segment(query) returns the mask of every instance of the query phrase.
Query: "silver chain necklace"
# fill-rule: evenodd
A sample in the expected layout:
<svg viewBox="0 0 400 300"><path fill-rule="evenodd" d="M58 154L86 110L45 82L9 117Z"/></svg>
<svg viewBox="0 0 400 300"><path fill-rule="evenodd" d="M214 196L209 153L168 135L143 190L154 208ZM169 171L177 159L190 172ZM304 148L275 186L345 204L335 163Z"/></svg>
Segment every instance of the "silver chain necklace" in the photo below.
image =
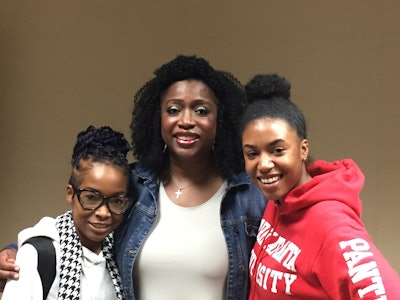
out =
<svg viewBox="0 0 400 300"><path fill-rule="evenodd" d="M178 188L176 192L175 191L176 199L179 199L182 194L183 194L182 190L187 188L193 185L195 183L191 183L188 185L183 187L179 187L173 175L171 173L171 178L175 186Z"/></svg>

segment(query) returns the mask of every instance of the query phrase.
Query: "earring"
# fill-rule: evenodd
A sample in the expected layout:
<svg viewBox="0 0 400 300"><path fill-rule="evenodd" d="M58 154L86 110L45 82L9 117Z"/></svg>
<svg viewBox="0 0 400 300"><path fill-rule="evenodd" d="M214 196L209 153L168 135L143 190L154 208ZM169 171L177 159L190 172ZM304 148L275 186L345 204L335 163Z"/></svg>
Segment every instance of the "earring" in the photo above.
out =
<svg viewBox="0 0 400 300"><path fill-rule="evenodd" d="M167 149L167 145L165 143L164 146L162 153L164 154L165 153Z"/></svg>
<svg viewBox="0 0 400 300"><path fill-rule="evenodd" d="M215 152L215 139L212 144L212 148L211 146L212 152L216 153Z"/></svg>

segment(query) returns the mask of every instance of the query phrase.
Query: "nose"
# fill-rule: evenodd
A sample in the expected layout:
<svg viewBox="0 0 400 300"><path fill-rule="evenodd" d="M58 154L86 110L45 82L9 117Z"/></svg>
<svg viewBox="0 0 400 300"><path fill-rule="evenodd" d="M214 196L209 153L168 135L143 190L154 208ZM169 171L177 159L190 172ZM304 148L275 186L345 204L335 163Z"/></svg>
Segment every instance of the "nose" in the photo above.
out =
<svg viewBox="0 0 400 300"><path fill-rule="evenodd" d="M195 122L193 118L192 113L190 110L191 109L186 109L182 111L181 116L179 120L178 125L183 128L190 128L194 126L195 124Z"/></svg>
<svg viewBox="0 0 400 300"><path fill-rule="evenodd" d="M267 172L273 168L274 167L274 163L270 156L271 155L265 154L267 153L262 153L260 156L259 162L258 163L258 167L259 171L263 173Z"/></svg>
<svg viewBox="0 0 400 300"><path fill-rule="evenodd" d="M111 214L111 213L106 203L107 202L103 202L103 204L95 210L95 214L100 217L102 218L106 218L112 215Z"/></svg>

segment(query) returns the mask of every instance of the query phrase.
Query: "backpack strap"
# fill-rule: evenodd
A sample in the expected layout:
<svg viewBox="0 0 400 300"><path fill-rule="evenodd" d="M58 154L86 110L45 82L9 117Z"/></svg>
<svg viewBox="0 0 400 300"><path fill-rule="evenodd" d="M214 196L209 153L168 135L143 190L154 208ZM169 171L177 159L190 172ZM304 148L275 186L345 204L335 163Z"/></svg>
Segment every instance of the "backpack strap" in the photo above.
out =
<svg viewBox="0 0 400 300"><path fill-rule="evenodd" d="M24 243L28 243L34 246L38 253L38 270L41 280L43 288L43 300L46 299L53 282L55 278L56 272L56 255L54 247L52 240L48 237L42 236L38 236L27 239Z"/></svg>

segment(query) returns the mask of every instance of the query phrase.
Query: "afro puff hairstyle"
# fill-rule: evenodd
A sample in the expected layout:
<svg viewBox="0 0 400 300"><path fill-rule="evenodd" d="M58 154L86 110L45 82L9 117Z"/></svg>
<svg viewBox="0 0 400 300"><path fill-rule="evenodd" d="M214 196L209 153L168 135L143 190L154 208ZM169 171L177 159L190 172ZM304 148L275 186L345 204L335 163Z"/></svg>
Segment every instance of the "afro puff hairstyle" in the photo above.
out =
<svg viewBox="0 0 400 300"><path fill-rule="evenodd" d="M249 104L243 117L241 124L241 134L247 125L254 120L266 118L279 119L286 121L297 133L298 136L301 140L307 138L306 122L303 114L299 108L290 100L291 92L290 94L291 85L285 78L275 74L258 74L251 79L246 85L245 88Z"/></svg>

